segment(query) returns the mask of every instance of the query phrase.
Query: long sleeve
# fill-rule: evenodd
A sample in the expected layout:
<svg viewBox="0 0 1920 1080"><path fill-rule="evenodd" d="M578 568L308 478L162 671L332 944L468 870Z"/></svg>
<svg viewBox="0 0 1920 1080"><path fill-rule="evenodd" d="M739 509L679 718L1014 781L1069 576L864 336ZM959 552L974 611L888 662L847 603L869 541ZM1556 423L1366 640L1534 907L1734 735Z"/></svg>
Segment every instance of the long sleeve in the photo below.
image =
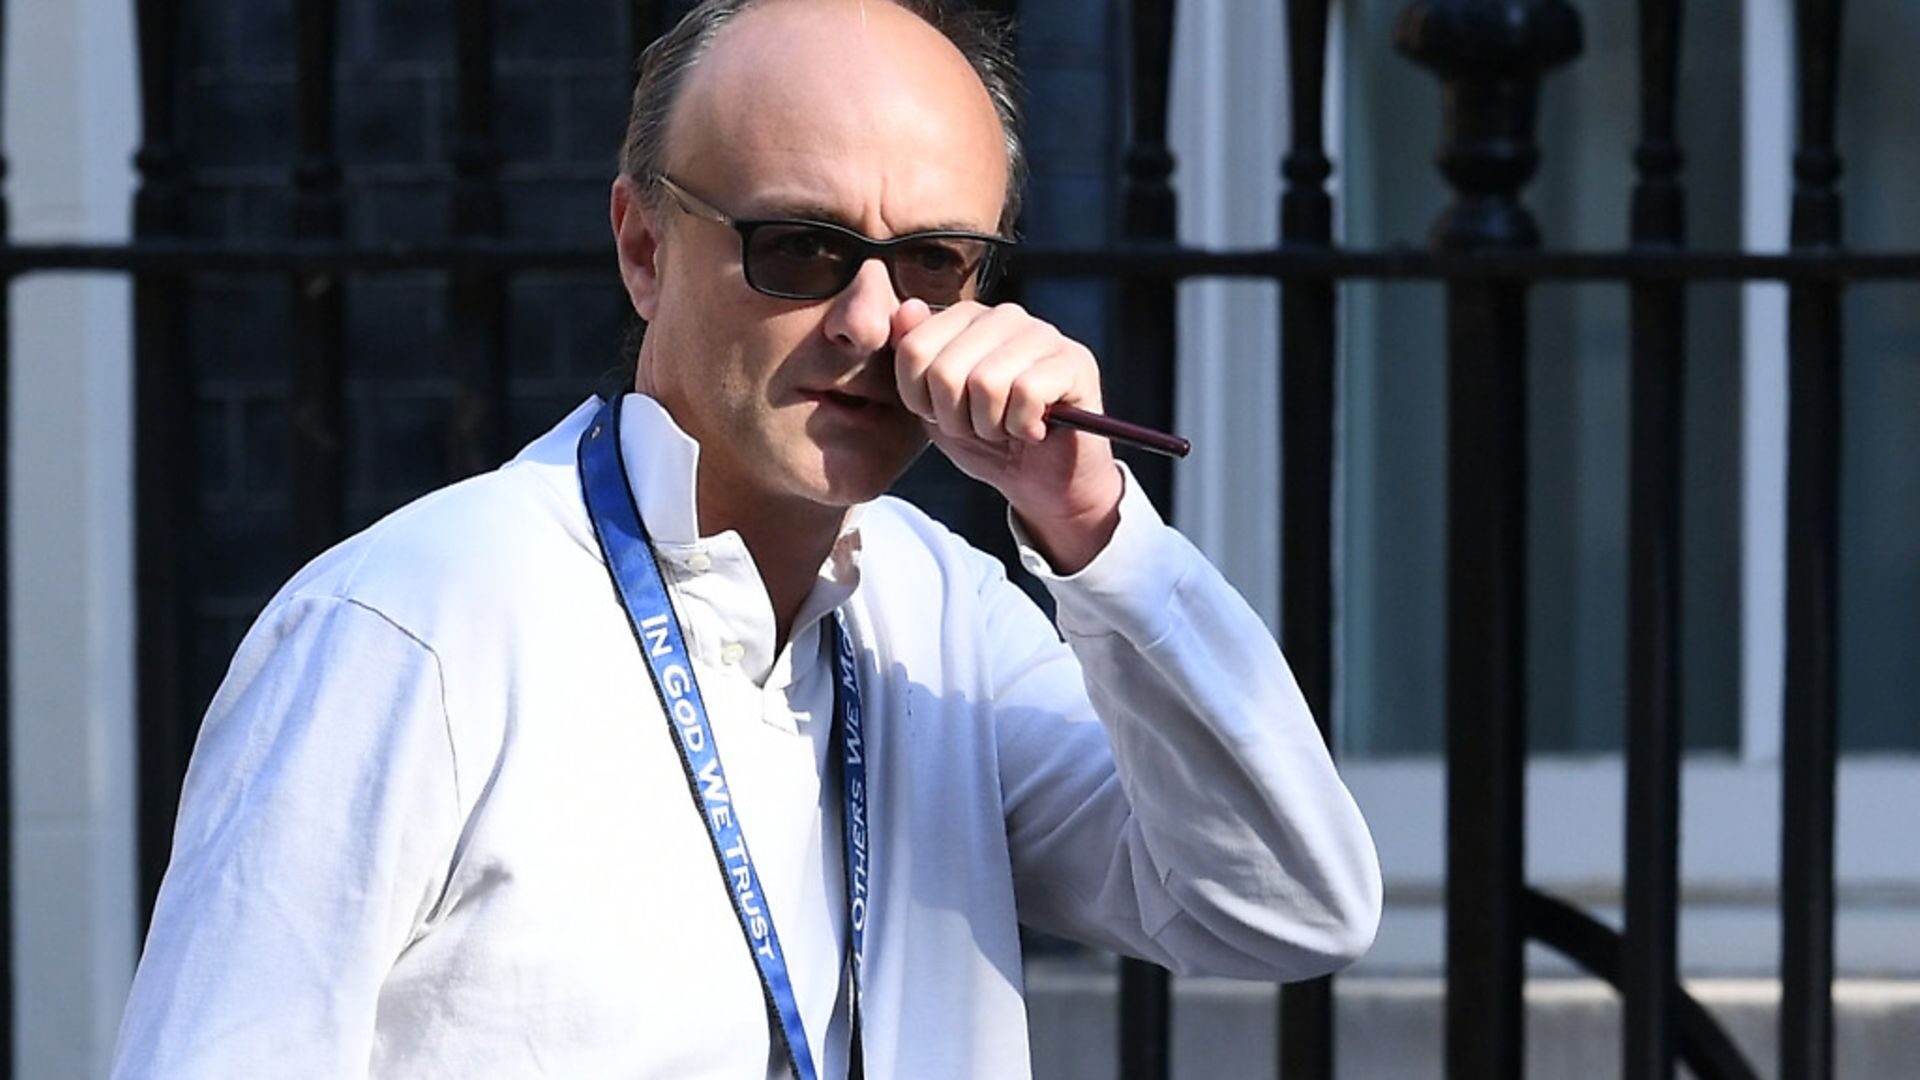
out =
<svg viewBox="0 0 1920 1080"><path fill-rule="evenodd" d="M1121 524L1102 555L1070 579L1054 576L1030 546L1021 555L1055 596L1064 648L1040 614L1008 582L995 583L989 639L997 653L995 714L1017 899L1023 922L1187 971L1281 980L1307 978L1346 965L1366 950L1377 927L1381 902L1380 868L1367 826L1338 775L1282 654L1258 616L1190 543L1162 522L1129 476Z"/></svg>
<svg viewBox="0 0 1920 1080"><path fill-rule="evenodd" d="M171 860L120 1032L115 1077L367 1076L382 980L423 926L439 897L459 833L460 808L438 664L432 652L379 614L346 599L297 596L272 606L244 641L202 727L182 795Z"/></svg>

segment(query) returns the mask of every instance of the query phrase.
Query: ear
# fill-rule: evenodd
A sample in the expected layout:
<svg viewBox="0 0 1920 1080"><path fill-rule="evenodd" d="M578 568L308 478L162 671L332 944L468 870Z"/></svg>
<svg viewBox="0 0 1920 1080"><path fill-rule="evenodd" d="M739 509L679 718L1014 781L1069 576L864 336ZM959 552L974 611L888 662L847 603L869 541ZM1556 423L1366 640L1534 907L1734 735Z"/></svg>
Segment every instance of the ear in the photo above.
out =
<svg viewBox="0 0 1920 1080"><path fill-rule="evenodd" d="M622 281L634 309L642 320L653 320L659 297L659 223L662 216L645 204L638 182L624 174L617 177L612 184L610 204L611 223L617 250Z"/></svg>

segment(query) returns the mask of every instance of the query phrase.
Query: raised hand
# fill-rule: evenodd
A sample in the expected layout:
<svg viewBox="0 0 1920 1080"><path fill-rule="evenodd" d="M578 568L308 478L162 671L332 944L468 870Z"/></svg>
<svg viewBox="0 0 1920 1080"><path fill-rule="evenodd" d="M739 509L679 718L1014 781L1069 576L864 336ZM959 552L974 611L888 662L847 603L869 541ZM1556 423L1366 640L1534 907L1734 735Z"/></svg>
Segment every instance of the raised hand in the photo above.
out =
<svg viewBox="0 0 1920 1080"><path fill-rule="evenodd" d="M968 301L935 312L920 300L908 300L893 314L891 338L897 386L903 406L921 418L933 442L965 473L1000 490L1056 570L1067 574L1079 569L1103 548L1117 521L1123 482L1106 440L1046 424L1046 407L1059 402L1097 411L1101 408L1098 363L1086 347L1013 303L991 306Z"/></svg>

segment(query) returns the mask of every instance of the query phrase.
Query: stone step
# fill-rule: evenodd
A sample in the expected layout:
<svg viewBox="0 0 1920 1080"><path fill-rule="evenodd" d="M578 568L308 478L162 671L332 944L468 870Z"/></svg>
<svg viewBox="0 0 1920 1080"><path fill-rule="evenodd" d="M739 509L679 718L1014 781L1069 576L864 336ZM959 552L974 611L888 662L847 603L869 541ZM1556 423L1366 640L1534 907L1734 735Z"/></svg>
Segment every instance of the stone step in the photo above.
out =
<svg viewBox="0 0 1920 1080"><path fill-rule="evenodd" d="M1443 1074L1443 983L1438 978L1353 976L1337 981L1336 1059L1339 1076L1382 1080L1439 1080ZM1174 1080L1273 1080L1277 1073L1277 990L1273 986L1222 979L1191 978L1176 980L1172 1055ZM1091 970L1080 960L1045 960L1029 965L1027 990L1035 1076L1041 1080L1111 1080L1118 1076L1117 977L1110 971ZM1534 978L1527 986L1526 1076L1538 1080L1606 1080L1620 1077L1619 1004L1610 987L1592 978ZM1920 1077L1920 979L1846 979L1835 983L1836 1076L1850 1080L1915 1080ZM1779 983L1760 979L1690 979L1688 989L1714 1014L1763 1078L1778 1075L1775 1037Z"/></svg>

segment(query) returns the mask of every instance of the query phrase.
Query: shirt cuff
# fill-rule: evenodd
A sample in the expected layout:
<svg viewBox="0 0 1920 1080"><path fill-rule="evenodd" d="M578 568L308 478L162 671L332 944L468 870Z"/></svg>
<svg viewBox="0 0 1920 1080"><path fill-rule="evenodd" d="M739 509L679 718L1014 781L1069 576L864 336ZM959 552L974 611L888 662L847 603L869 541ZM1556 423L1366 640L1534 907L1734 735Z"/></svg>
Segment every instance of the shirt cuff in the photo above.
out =
<svg viewBox="0 0 1920 1080"><path fill-rule="evenodd" d="M1185 573L1191 548L1178 533L1167 526L1124 462L1117 463L1124 479L1119 522L1104 548L1085 567L1070 575L1057 574L1009 508L1008 521L1022 565L1045 585L1056 601L1058 627L1069 637L1118 632L1144 646L1162 638L1169 623L1173 595Z"/></svg>

